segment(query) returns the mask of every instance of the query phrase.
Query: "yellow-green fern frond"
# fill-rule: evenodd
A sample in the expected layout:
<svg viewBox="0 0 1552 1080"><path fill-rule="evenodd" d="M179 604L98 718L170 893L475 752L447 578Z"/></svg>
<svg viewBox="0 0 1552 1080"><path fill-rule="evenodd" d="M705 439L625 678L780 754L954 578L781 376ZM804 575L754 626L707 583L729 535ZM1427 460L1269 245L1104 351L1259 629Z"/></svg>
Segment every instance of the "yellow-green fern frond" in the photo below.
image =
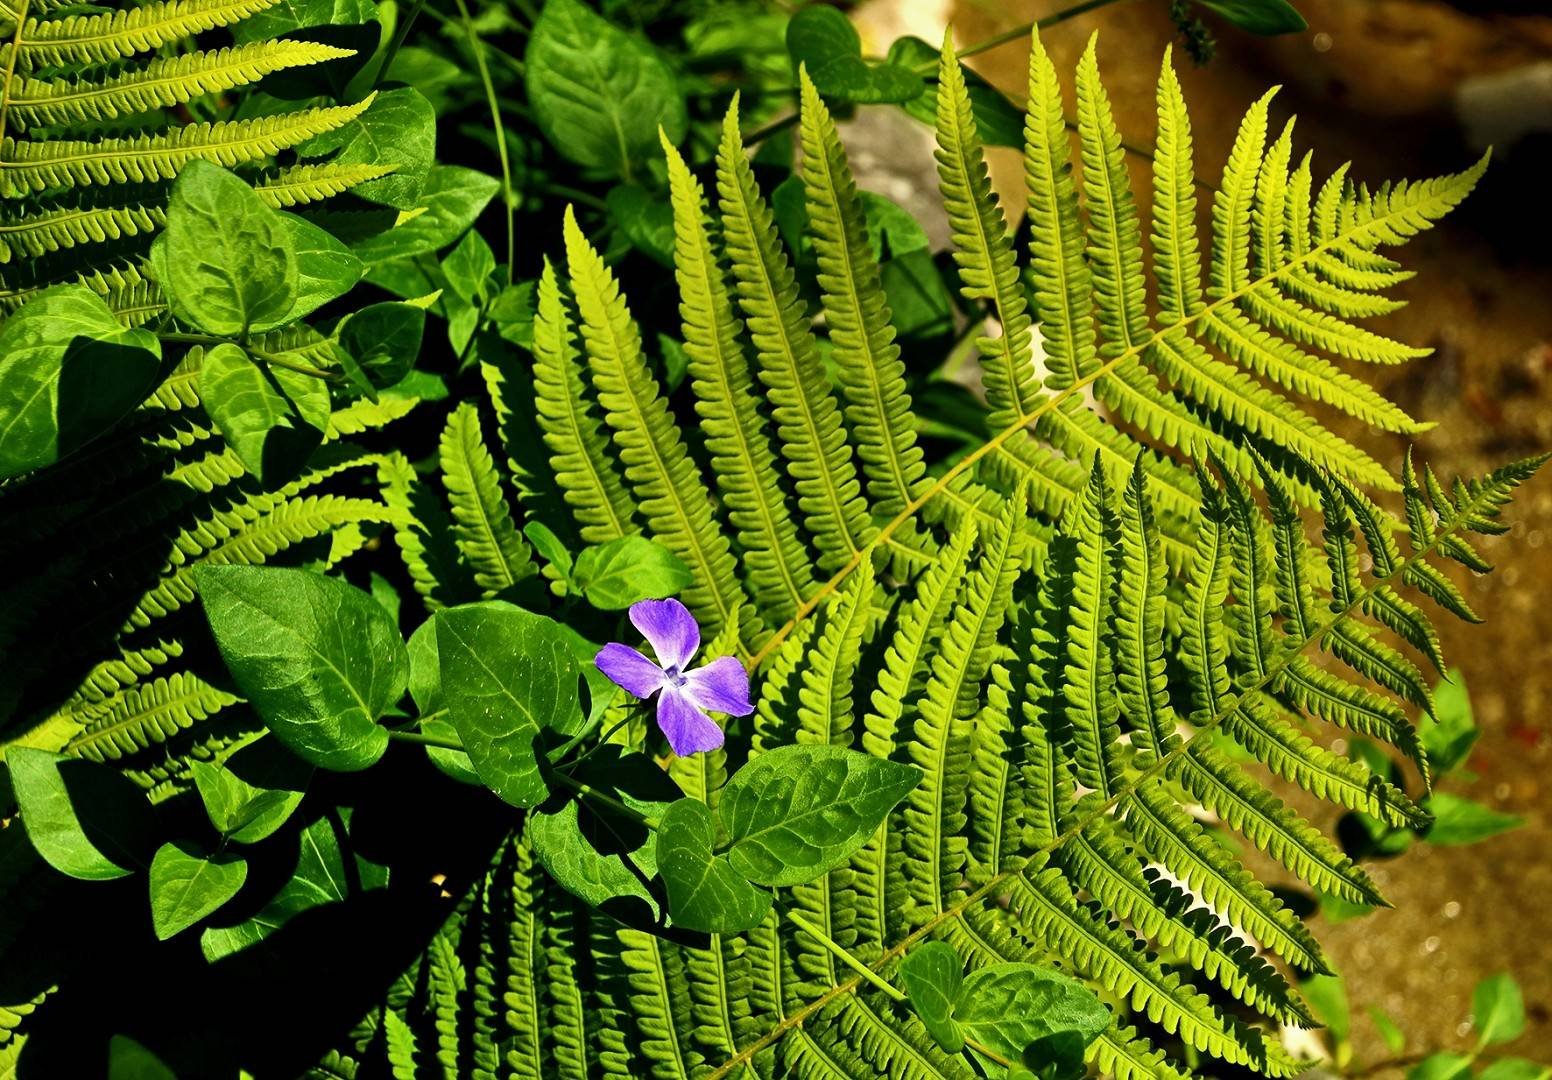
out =
<svg viewBox="0 0 1552 1080"><path fill-rule="evenodd" d="M279 0L160 0L143 6L90 15L73 15L60 19L27 18L14 42L0 47L0 66L24 71L78 64L105 64L136 55L215 28L230 25L275 5Z"/></svg>

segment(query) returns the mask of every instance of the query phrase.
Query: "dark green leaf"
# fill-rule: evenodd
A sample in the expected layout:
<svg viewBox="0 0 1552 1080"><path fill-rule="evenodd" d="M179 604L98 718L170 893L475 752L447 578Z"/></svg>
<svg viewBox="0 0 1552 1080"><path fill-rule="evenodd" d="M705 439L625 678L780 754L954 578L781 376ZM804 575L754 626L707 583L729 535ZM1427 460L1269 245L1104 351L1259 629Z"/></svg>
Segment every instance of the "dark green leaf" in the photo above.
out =
<svg viewBox="0 0 1552 1080"><path fill-rule="evenodd" d="M809 76L823 95L839 101L859 103L902 102L914 99L924 93L925 85L921 77L907 68L890 63L870 64L862 59L860 37L845 14L833 7L816 4L799 11L788 23L786 41L794 66L805 65Z"/></svg>
<svg viewBox="0 0 1552 1080"><path fill-rule="evenodd" d="M273 834L290 816L300 804L314 768L291 753L275 738L263 737L238 750L220 764L195 760L190 761L191 774L212 825L231 841L246 844L258 842Z"/></svg>
<svg viewBox="0 0 1552 1080"><path fill-rule="evenodd" d="M115 1034L109 1041L108 1080L177 1080L175 1074L154 1054L141 1044L125 1035Z"/></svg>
<svg viewBox="0 0 1552 1080"><path fill-rule="evenodd" d="M676 145L684 136L688 125L685 103L672 70L650 44L614 26L578 0L548 0L536 22L524 56L528 99L539 125L553 147L566 158L585 167L602 169L629 181L636 166L661 155L657 132L660 125Z"/></svg>
<svg viewBox="0 0 1552 1080"><path fill-rule="evenodd" d="M461 741L457 729L443 711L440 681L441 676L435 619L427 619L409 638L407 644L409 659L409 689L419 711L421 732L434 737ZM460 782L480 786L481 782L467 754L460 750L428 745L425 749L428 757L442 773Z"/></svg>
<svg viewBox="0 0 1552 1080"><path fill-rule="evenodd" d="M195 581L220 651L239 688L271 730L291 750L317 766L342 771L365 769L381 757L389 739L386 731L375 722L404 693L408 675L408 658L397 628L370 595L337 579L298 569L207 565L196 568Z"/></svg>
<svg viewBox="0 0 1552 1080"><path fill-rule="evenodd" d="M438 164L430 168L416 205L426 210L401 224L395 224L397 215L388 210L365 216L379 222L376 227L349 241L356 254L368 264L404 258L438 250L455 240L469 228L500 188L500 181L469 168Z"/></svg>
<svg viewBox="0 0 1552 1080"><path fill-rule="evenodd" d="M1194 0L1202 7L1217 14L1238 28L1254 34L1268 36L1302 32L1308 28L1307 22L1287 0Z"/></svg>
<svg viewBox="0 0 1552 1080"><path fill-rule="evenodd" d="M363 24L377 19L377 10L371 0L281 0L245 20L233 28L233 38L240 43L273 39L297 29L332 26Z"/></svg>
<svg viewBox="0 0 1552 1080"><path fill-rule="evenodd" d="M206 349L199 373L200 396L208 415L245 468L265 486L273 489L297 477L325 435L330 417L330 396L326 384L317 378L253 360L241 347L231 343L222 343Z"/></svg>
<svg viewBox="0 0 1552 1080"><path fill-rule="evenodd" d="M1452 1052L1439 1052L1427 1057L1407 1073L1408 1080L1464 1080L1471 1075L1472 1058L1464 1054Z"/></svg>
<svg viewBox="0 0 1552 1080"><path fill-rule="evenodd" d="M497 600L439 611L435 617L443 701L474 768L484 783L510 804L527 808L542 802L549 794L538 761L545 732L569 736L585 722L579 690L584 661L575 634L554 620Z"/></svg>
<svg viewBox="0 0 1552 1080"><path fill-rule="evenodd" d="M436 115L429 102L413 87L401 87L379 92L365 112L344 124L305 142L296 150L301 158L327 157L335 163L394 165L394 172L351 188L352 195L405 211L421 205L423 190L435 158L436 136Z"/></svg>
<svg viewBox="0 0 1552 1080"><path fill-rule="evenodd" d="M637 184L620 184L611 189L605 199L611 219L638 250L663 266L673 269L675 240L672 205L659 195L655 197Z"/></svg>
<svg viewBox="0 0 1552 1080"><path fill-rule="evenodd" d="M1521 826L1525 820L1518 816L1501 813L1465 797L1443 792L1437 792L1422 803L1423 809L1433 816L1434 822L1424 836L1430 843L1448 846L1456 846L1474 843Z"/></svg>
<svg viewBox="0 0 1552 1080"><path fill-rule="evenodd" d="M1077 1033L1085 1047L1111 1025L1111 1011L1081 981L1051 969L1021 962L982 966L966 977L955 1007L955 1019L967 1036L1008 1058L1018 1058L1034 1041L1064 1032Z"/></svg>
<svg viewBox="0 0 1552 1080"><path fill-rule="evenodd" d="M537 552L559 572L563 579L569 579L572 571L573 563L571 556L558 536L543 523L535 519L525 523L522 532Z"/></svg>
<svg viewBox="0 0 1552 1080"><path fill-rule="evenodd" d="M298 861L291 876L257 914L232 926L206 928L201 935L201 948L207 960L213 962L263 940L297 914L323 904L346 899L352 877L365 889L379 888L387 884L387 869L358 855L354 856L354 876L347 872L346 853L341 844L348 838L336 820L326 817L312 822L298 837Z"/></svg>
<svg viewBox="0 0 1552 1080"><path fill-rule="evenodd" d="M277 212L266 205L244 180L208 161L196 159L183 168L172 188L164 231L158 239L156 265L161 284L175 315L209 333L232 338L285 325L298 295L298 265L289 230Z"/></svg>
<svg viewBox="0 0 1552 1080"><path fill-rule="evenodd" d="M234 857L213 857L184 842L164 843L156 852L151 866L149 880L152 923L158 940L166 940L216 911L240 890L247 876L247 861Z"/></svg>
<svg viewBox="0 0 1552 1080"><path fill-rule="evenodd" d="M725 787L719 809L732 841L730 860L751 882L785 887L810 880L841 864L872 835L889 811L915 787L922 775L917 767L830 745L786 745L759 755L738 771Z"/></svg>
<svg viewBox="0 0 1552 1080"><path fill-rule="evenodd" d="M472 304L486 299L490 276L496 268L495 258L488 244L478 232L470 231L464 237L442 261L441 268L448 284L459 297Z"/></svg>
<svg viewBox="0 0 1552 1080"><path fill-rule="evenodd" d="M646 885L658 873L655 834L645 825L597 800L579 798L567 788L558 788L556 795L527 815L526 835L539 862L557 882L592 906L624 917L622 899L635 897L646 904L654 920L660 918L659 904ZM649 757L608 746L588 759L573 775L575 779L609 795L644 816L659 818L683 793Z"/></svg>
<svg viewBox="0 0 1552 1080"><path fill-rule="evenodd" d="M675 595L692 582L693 576L688 566L671 551L645 537L628 536L584 549L577 558L572 579L593 607L603 610L622 610L642 599L660 599Z"/></svg>
<svg viewBox="0 0 1552 1080"><path fill-rule="evenodd" d="M713 853L717 830L711 811L694 799L682 799L674 803L660 820L657 836L657 863L668 893L672 924L680 928L710 933L730 933L750 929L763 921L772 904L772 894L749 883L731 864L727 858Z"/></svg>
<svg viewBox="0 0 1552 1080"><path fill-rule="evenodd" d="M1022 148L1024 144L1023 133L1024 112L978 74L961 64L961 68L980 138L984 144ZM936 72L939 64L940 50L920 38L903 36L891 43L886 58L891 63L910 70ZM930 126L936 124L936 93L935 84L924 87L923 94L901 103L903 109L914 118Z"/></svg>
<svg viewBox="0 0 1552 1080"><path fill-rule="evenodd" d="M1453 770L1464 764L1480 733L1475 718L1463 672L1452 668L1434 688L1434 714L1424 713L1419 719L1419 736L1436 776Z"/></svg>
<svg viewBox="0 0 1552 1080"><path fill-rule="evenodd" d="M117 771L95 762L67 757L31 747L12 746L5 757L12 788L28 838L39 855L60 873L84 880L108 880L125 876L147 866L153 850L151 810L143 793Z"/></svg>
<svg viewBox="0 0 1552 1080"><path fill-rule="evenodd" d="M45 290L7 318L0 328L0 480L53 463L95 438L139 403L155 388L161 365L160 343L149 331L124 329L98 295L82 285L61 285Z"/></svg>
<svg viewBox="0 0 1552 1080"><path fill-rule="evenodd" d="M279 218L289 234L289 242L297 257L298 275L296 296L284 320L289 323L305 317L329 301L344 295L362 278L365 266L341 241L325 230L293 214L279 212Z"/></svg>
<svg viewBox="0 0 1552 1080"><path fill-rule="evenodd" d="M913 1007L929 1033L944 1050L957 1054L964 1049L964 1036L953 1016L963 979L962 963L953 947L942 941L928 941L912 949L901 963L900 974Z"/></svg>
<svg viewBox="0 0 1552 1080"><path fill-rule="evenodd" d="M420 351L425 321L425 310L414 304L390 301L370 305L353 313L344 320L338 331L340 346L348 353L368 382L379 389L395 385L407 375Z"/></svg>
<svg viewBox="0 0 1552 1080"><path fill-rule="evenodd" d="M1473 991L1472 1022L1481 1046L1495 1045L1513 1041L1525 1031L1526 1017L1522 993L1516 980L1507 973L1498 973L1479 982Z"/></svg>

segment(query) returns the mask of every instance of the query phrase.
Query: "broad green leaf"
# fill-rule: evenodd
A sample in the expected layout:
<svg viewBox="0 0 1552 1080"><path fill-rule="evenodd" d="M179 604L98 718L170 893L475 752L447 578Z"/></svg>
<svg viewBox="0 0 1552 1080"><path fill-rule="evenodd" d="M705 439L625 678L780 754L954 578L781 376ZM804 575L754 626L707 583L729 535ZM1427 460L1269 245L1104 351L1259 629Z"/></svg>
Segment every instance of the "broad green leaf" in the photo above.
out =
<svg viewBox="0 0 1552 1080"><path fill-rule="evenodd" d="M1509 1057L1497 1059L1486 1066L1478 1075L1478 1080L1545 1080L1552 1075L1552 1066L1543 1065L1526 1059Z"/></svg>
<svg viewBox="0 0 1552 1080"><path fill-rule="evenodd" d="M1334 1040L1344 1042L1349 1039L1351 1032L1350 1010L1344 979L1335 975L1316 975L1307 979L1301 984L1301 988L1317 1019L1323 1024Z"/></svg>
<svg viewBox="0 0 1552 1080"><path fill-rule="evenodd" d="M83 880L112 880L146 868L153 850L151 809L143 793L121 774L106 765L20 746L10 748L5 759L12 789L28 839L42 859L59 872Z"/></svg>
<svg viewBox="0 0 1552 1080"><path fill-rule="evenodd" d="M408 675L408 658L397 628L370 595L340 580L300 569L204 565L195 569L195 581L219 649L238 687L279 740L302 758L321 767L343 771L362 770L377 761L386 749L389 735L376 721L404 693Z"/></svg>
<svg viewBox="0 0 1552 1080"><path fill-rule="evenodd" d="M170 842L162 845L155 853L149 875L150 902L153 927L158 940L166 940L216 911L240 890L247 877L247 862L241 858L212 856L185 842Z"/></svg>
<svg viewBox="0 0 1552 1080"><path fill-rule="evenodd" d="M471 230L464 237L442 261L441 268L449 286L457 296L470 303L483 302L488 294L491 274L496 270L496 261L489 245L479 233Z"/></svg>
<svg viewBox="0 0 1552 1080"><path fill-rule="evenodd" d="M822 94L835 100L854 103L907 102L925 93L925 83L920 76L908 68L891 63L870 64L862 58L860 37L847 16L838 9L815 3L798 12L788 23L786 39L793 66L806 65L808 74Z"/></svg>
<svg viewBox="0 0 1552 1080"><path fill-rule="evenodd" d="M487 315L496 326L499 334L504 339L531 351L533 338L533 325L535 314L535 282L525 281L503 288L490 305Z"/></svg>
<svg viewBox="0 0 1552 1080"><path fill-rule="evenodd" d="M443 710L435 619L426 619L407 640L409 663L409 690L420 714L420 731L434 737L460 741L458 731ZM460 750L428 745L425 749L428 757L441 772L455 780L477 786L482 783L467 754Z"/></svg>
<svg viewBox="0 0 1552 1080"><path fill-rule="evenodd" d="M176 1075L151 1051L130 1037L117 1033L109 1039L107 1080L177 1080Z"/></svg>
<svg viewBox="0 0 1552 1080"><path fill-rule="evenodd" d="M1423 802L1422 807L1433 816L1434 822L1425 835L1425 839L1434 844L1449 846L1472 844L1518 827L1525 823L1523 817L1501 813L1465 797L1445 792L1437 792Z"/></svg>
<svg viewBox="0 0 1552 1080"><path fill-rule="evenodd" d="M1429 1055L1407 1073L1408 1080L1463 1080L1470 1076L1473 1058L1469 1055L1453 1052L1440 1052Z"/></svg>
<svg viewBox="0 0 1552 1080"><path fill-rule="evenodd" d="M354 883L366 891L387 885L388 869L359 855L351 855L344 845L349 840L340 825L348 826L348 815L341 814L340 818L322 817L313 822L298 834L297 864L291 875L268 902L254 915L232 926L208 927L201 934L201 949L207 960L213 962L263 940L296 915L322 904L346 899ZM347 867L347 856L352 860L353 874Z"/></svg>
<svg viewBox="0 0 1552 1080"><path fill-rule="evenodd" d="M810 880L840 865L871 836L891 809L916 786L922 775L917 767L826 744L782 746L756 757L736 773L725 788L718 808L733 843L728 858L751 882L785 887Z"/></svg>
<svg viewBox="0 0 1552 1080"><path fill-rule="evenodd" d="M418 207L436 154L436 115L429 102L412 86L379 91L366 111L343 125L315 137L297 147L301 158L328 157L332 163L394 165L393 173L352 187L352 195L404 211Z"/></svg>
<svg viewBox="0 0 1552 1080"><path fill-rule="evenodd" d="M527 97L539 126L554 149L572 162L630 180L636 167L662 155L657 134L660 125L675 145L683 139L688 125L683 95L671 68L649 43L613 25L578 0L548 0L534 27L524 56Z"/></svg>
<svg viewBox="0 0 1552 1080"><path fill-rule="evenodd" d="M210 162L197 159L184 166L171 190L164 233L158 238L160 283L175 315L209 333L231 338L278 327L287 323L299 289L297 256L291 245L291 233L277 212L266 205L244 180Z"/></svg>
<svg viewBox="0 0 1552 1080"><path fill-rule="evenodd" d="M389 210L363 215L377 224L356 237L347 239L356 255L369 265L438 250L457 239L471 226L500 188L500 182L493 177L465 167L437 164L430 169L415 205L425 211L396 225L396 214Z"/></svg>
<svg viewBox="0 0 1552 1080"><path fill-rule="evenodd" d="M1077 1033L1085 1047L1110 1026L1111 1012L1084 983L1052 969L1025 963L1006 963L983 966L966 977L955 1007L955 1020L967 1036L1008 1058L1018 1058L1028 1046L1043 1038L1065 1032Z"/></svg>
<svg viewBox="0 0 1552 1080"><path fill-rule="evenodd" d="M219 764L192 759L188 765L211 824L230 841L247 844L255 843L273 834L299 806L314 768L286 749L277 738L262 737L238 750Z"/></svg>
<svg viewBox="0 0 1552 1080"><path fill-rule="evenodd" d="M1406 1041L1405 1036L1392 1018L1376 1005L1368 1008L1369 1017L1392 1055L1398 1055L1405 1049Z"/></svg>
<svg viewBox="0 0 1552 1080"><path fill-rule="evenodd" d="M557 621L496 600L447 609L435 615L443 703L479 778L505 801L526 809L545 800L549 791L540 770L539 755L549 748L545 739L575 733L585 722L579 690L584 661L573 633Z"/></svg>
<svg viewBox="0 0 1552 1080"><path fill-rule="evenodd" d="M1452 668L1445 679L1439 681L1434 688L1434 711L1432 715L1425 713L1419 718L1419 737L1436 776L1452 770L1465 763L1480 733L1475 718L1463 672Z"/></svg>
<svg viewBox="0 0 1552 1080"><path fill-rule="evenodd" d="M376 7L372 0L281 0L233 27L233 38L240 43L273 39L297 29L360 24L374 21L378 17Z"/></svg>
<svg viewBox="0 0 1552 1080"><path fill-rule="evenodd" d="M305 317L326 303L347 293L363 276L365 268L361 260L331 233L294 214L279 212L278 216L289 234L289 242L296 255L298 271L296 295L284 321L288 323Z"/></svg>
<svg viewBox="0 0 1552 1080"><path fill-rule="evenodd" d="M573 563L571 555L559 537L547 526L535 519L525 523L522 532L539 554L554 567L564 580L569 580L572 573Z"/></svg>
<svg viewBox="0 0 1552 1080"><path fill-rule="evenodd" d="M152 332L125 329L98 295L82 285L61 285L44 290L0 324L0 481L51 464L94 439L147 397L156 385L161 367L160 343Z"/></svg>
<svg viewBox="0 0 1552 1080"><path fill-rule="evenodd" d="M415 305L401 302L382 302L365 307L349 315L342 323L338 332L339 343L371 386L380 389L395 385L407 375L420 351L425 321L425 310Z"/></svg>
<svg viewBox="0 0 1552 1080"><path fill-rule="evenodd" d="M1023 130L1024 112L978 74L961 64L961 68L980 138L985 145L1004 146L1022 148L1024 144ZM911 70L936 72L941 52L936 47L917 37L901 37L891 43L885 58L893 65ZM936 122L936 85L924 85L922 94L901 103L901 107L912 117L932 127Z"/></svg>
<svg viewBox="0 0 1552 1080"><path fill-rule="evenodd" d="M672 926L709 933L729 933L747 930L761 923L770 909L773 895L751 884L731 864L727 857L713 854L717 828L711 811L698 801L686 798L675 802L661 818L657 834L657 864L667 890Z"/></svg>
<svg viewBox="0 0 1552 1080"><path fill-rule="evenodd" d="M208 415L245 468L266 487L273 489L297 477L323 439L330 420L330 396L326 384L318 378L254 360L238 345L222 342L205 350L199 373L200 398Z"/></svg>
<svg viewBox="0 0 1552 1080"><path fill-rule="evenodd" d="M675 240L672 205L665 199L651 193L637 184L619 184L610 190L606 198L606 203L611 219L634 247L663 266L673 269Z"/></svg>
<svg viewBox="0 0 1552 1080"><path fill-rule="evenodd" d="M554 797L527 814L526 835L537 859L557 882L595 908L625 919L632 897L645 903L654 921L661 917L658 901L644 884L657 875L656 837L650 828L600 802L580 797L568 788L558 787ZM660 817L683 793L649 757L640 753L626 753L615 747L604 747L572 774L578 781L604 793L649 818Z"/></svg>
<svg viewBox="0 0 1552 1080"><path fill-rule="evenodd" d="M1307 22L1287 0L1194 0L1197 4L1217 14L1238 28L1254 34L1267 36L1302 32L1308 28Z"/></svg>
<svg viewBox="0 0 1552 1080"><path fill-rule="evenodd" d="M578 556L571 577L591 605L602 610L622 610L643 599L661 599L675 595L690 584L694 578L690 569L677 555L661 545L642 536L628 536L584 549Z"/></svg>
<svg viewBox="0 0 1552 1080"><path fill-rule="evenodd" d="M963 980L962 963L953 947L943 941L928 941L912 949L901 963L899 971L912 1005L928 1032L941 1047L950 1053L960 1053L964 1046L964 1036L953 1016Z"/></svg>
<svg viewBox="0 0 1552 1080"><path fill-rule="evenodd" d="M1527 1023L1522 993L1516 980L1507 973L1498 973L1479 982L1473 992L1472 1023L1477 1033L1480 1047L1510 1042L1522 1035Z"/></svg>

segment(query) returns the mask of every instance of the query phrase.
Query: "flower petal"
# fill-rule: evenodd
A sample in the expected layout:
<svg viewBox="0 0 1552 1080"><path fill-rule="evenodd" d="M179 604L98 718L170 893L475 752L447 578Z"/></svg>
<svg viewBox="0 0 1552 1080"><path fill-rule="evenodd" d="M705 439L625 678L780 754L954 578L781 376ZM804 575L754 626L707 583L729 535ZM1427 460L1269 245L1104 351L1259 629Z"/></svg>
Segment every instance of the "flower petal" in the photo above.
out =
<svg viewBox="0 0 1552 1080"><path fill-rule="evenodd" d="M724 740L723 731L678 688L666 686L659 695L657 709L657 721L675 755L683 756L713 750L721 746Z"/></svg>
<svg viewBox="0 0 1552 1080"><path fill-rule="evenodd" d="M638 698L646 698L663 686L666 678L662 669L637 650L619 643L608 643L595 656L595 666L612 681Z"/></svg>
<svg viewBox="0 0 1552 1080"><path fill-rule="evenodd" d="M698 623L685 606L677 599L669 598L661 600L644 600L633 604L629 610L629 618L651 645L659 663L664 669L676 668L682 671L698 650L700 639Z"/></svg>
<svg viewBox="0 0 1552 1080"><path fill-rule="evenodd" d="M684 692L697 707L709 711L715 711L737 716L749 715L754 709L750 702L748 673L740 662L731 656L722 656L686 674Z"/></svg>

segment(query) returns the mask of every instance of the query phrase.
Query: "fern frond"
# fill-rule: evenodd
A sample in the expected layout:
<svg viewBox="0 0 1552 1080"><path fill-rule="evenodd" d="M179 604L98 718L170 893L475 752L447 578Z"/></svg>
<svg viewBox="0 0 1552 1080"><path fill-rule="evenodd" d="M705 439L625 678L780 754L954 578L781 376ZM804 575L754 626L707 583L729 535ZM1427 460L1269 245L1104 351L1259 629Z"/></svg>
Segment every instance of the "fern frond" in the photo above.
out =
<svg viewBox="0 0 1552 1080"><path fill-rule="evenodd" d="M478 410L473 402L464 402L450 414L439 443L443 481L448 491L454 525L454 534L462 555L472 569L476 583L491 596L538 572L528 545L515 526L495 464L483 440Z"/></svg>
<svg viewBox="0 0 1552 1080"><path fill-rule="evenodd" d="M819 363L816 346L789 260L776 234L774 218L760 191L744 152L735 99L727 114L718 154L718 190L724 240L744 316L755 347L758 377L768 392L780 450L793 481L807 528L819 552L820 569L833 572L857 558L874 535L843 429L841 413Z"/></svg>
<svg viewBox="0 0 1552 1080"><path fill-rule="evenodd" d="M325 162L287 166L276 171L273 175L258 177L254 183L254 190L271 208L284 209L330 198L363 183L389 175L398 168L394 164Z"/></svg>
<svg viewBox="0 0 1552 1080"><path fill-rule="evenodd" d="M53 66L108 64L222 26L230 25L275 5L278 0L159 0L150 4L91 15L73 15L59 19L28 18L14 42L0 47L0 67L10 70L15 59L15 67L25 72Z"/></svg>
<svg viewBox="0 0 1552 1080"><path fill-rule="evenodd" d="M347 123L368 109L375 94L355 104L315 108L251 119L186 125L161 135L147 135L86 141L79 140L19 141L9 137L0 146L0 190L12 198L24 192L102 184L172 180L187 162L202 158L229 167L256 161Z"/></svg>
<svg viewBox="0 0 1552 1080"><path fill-rule="evenodd" d="M247 44L154 59L147 64L107 78L79 76L63 79L26 79L11 93L9 114L21 129L108 120L171 107L197 97L256 82L275 71L316 64L353 55L355 51L307 41L282 40Z"/></svg>
<svg viewBox="0 0 1552 1080"><path fill-rule="evenodd" d="M157 678L126 689L120 693L73 712L72 719L83 726L81 733L68 743L65 752L98 761L111 760L142 750L198 723L208 720L240 699L189 672L174 672L168 676Z"/></svg>

